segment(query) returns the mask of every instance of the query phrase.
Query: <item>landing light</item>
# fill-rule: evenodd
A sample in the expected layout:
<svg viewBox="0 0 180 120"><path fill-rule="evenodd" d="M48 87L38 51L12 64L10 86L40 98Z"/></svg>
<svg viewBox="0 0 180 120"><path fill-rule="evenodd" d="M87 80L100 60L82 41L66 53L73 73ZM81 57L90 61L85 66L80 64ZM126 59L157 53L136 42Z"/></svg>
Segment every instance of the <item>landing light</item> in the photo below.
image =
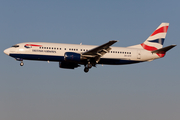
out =
<svg viewBox="0 0 180 120"><path fill-rule="evenodd" d="M19 49L19 51L24 51L24 49Z"/></svg>

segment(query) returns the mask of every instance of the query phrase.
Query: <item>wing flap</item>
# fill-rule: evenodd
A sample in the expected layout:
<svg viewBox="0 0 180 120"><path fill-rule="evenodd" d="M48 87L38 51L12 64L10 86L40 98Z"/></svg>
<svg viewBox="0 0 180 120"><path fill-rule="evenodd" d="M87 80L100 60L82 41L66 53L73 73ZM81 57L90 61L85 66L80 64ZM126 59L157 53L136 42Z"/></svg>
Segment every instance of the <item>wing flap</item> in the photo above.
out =
<svg viewBox="0 0 180 120"><path fill-rule="evenodd" d="M90 58L94 58L96 62L97 63L98 63L100 59L103 55L107 53L111 50L110 46L117 42L116 40L112 40L104 44L94 48L86 52L82 53L82 57L87 58L85 59Z"/></svg>
<svg viewBox="0 0 180 120"><path fill-rule="evenodd" d="M110 41L104 44L92 49L88 51L83 53L82 55L98 55L99 52L102 56L103 55L109 51L111 49L109 49L111 45L112 45L118 41L114 40L111 40L113 41Z"/></svg>

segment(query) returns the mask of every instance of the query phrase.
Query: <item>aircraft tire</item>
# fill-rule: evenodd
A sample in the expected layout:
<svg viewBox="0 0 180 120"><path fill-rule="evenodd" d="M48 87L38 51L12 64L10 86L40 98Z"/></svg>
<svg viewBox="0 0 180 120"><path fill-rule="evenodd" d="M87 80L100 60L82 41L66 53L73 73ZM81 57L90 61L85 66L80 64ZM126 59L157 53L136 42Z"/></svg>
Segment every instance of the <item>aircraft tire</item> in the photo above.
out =
<svg viewBox="0 0 180 120"><path fill-rule="evenodd" d="M90 69L85 67L84 70L84 71L86 74L89 70Z"/></svg>
<svg viewBox="0 0 180 120"><path fill-rule="evenodd" d="M23 66L25 64L22 62L21 61L20 66Z"/></svg>
<svg viewBox="0 0 180 120"><path fill-rule="evenodd" d="M88 69L89 68L92 68L92 64L87 64Z"/></svg>

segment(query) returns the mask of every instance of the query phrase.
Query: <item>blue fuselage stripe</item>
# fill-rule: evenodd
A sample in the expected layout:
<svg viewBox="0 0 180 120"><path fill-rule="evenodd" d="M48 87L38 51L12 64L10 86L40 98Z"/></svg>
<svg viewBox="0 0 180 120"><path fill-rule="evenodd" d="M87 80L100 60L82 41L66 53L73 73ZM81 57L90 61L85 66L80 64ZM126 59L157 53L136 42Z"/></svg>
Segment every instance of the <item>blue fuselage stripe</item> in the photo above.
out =
<svg viewBox="0 0 180 120"><path fill-rule="evenodd" d="M57 56L45 55L41 55L25 54L10 54L11 57L15 58L19 58L27 60L35 60L46 61L50 61L63 62L64 60L64 56ZM98 64L102 64L117 65L130 64L142 62L143 61L135 61L129 60L115 59L105 58L101 58ZM83 62L79 63L79 64L83 64L81 63Z"/></svg>

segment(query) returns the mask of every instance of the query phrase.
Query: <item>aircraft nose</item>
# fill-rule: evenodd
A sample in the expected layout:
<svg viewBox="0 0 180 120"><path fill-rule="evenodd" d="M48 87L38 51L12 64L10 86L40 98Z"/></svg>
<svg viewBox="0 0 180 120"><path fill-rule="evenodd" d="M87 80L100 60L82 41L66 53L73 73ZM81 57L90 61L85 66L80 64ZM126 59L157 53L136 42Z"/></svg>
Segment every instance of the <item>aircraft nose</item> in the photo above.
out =
<svg viewBox="0 0 180 120"><path fill-rule="evenodd" d="M6 55L9 55L9 49L5 49L4 52Z"/></svg>

